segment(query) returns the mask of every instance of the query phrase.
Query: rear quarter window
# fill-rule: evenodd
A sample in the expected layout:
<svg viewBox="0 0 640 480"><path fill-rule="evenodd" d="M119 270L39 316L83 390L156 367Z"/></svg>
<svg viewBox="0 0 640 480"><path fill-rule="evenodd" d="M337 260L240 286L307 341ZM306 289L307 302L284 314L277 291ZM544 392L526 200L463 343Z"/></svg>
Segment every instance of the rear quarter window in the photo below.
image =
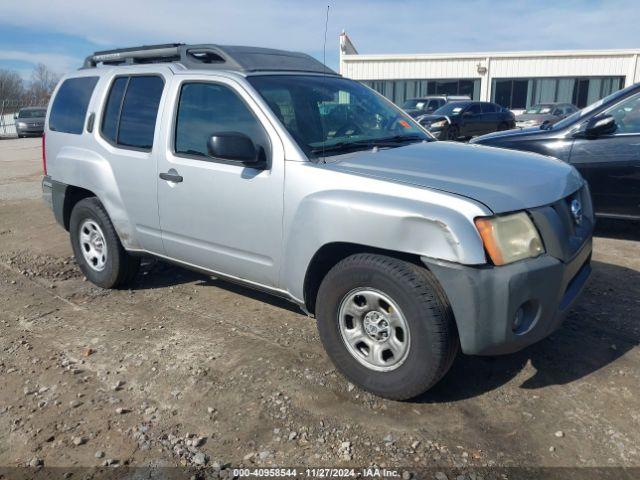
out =
<svg viewBox="0 0 640 480"><path fill-rule="evenodd" d="M87 111L90 99L99 77L79 77L65 80L59 88L52 105L49 121L49 129L53 131L74 134L81 134L84 126Z"/></svg>

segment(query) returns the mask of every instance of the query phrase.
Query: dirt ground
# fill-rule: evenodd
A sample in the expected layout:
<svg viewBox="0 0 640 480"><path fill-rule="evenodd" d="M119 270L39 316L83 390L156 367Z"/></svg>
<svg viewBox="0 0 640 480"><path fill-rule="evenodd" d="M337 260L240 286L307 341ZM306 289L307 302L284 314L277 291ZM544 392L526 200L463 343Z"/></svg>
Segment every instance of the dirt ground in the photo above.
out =
<svg viewBox="0 0 640 480"><path fill-rule="evenodd" d="M640 466L640 226L600 225L595 243L593 278L562 328L551 337L517 354L494 358L460 356L446 378L423 398L403 403L383 400L359 390L338 374L322 350L313 321L283 301L157 261L146 261L134 290L104 291L85 281L72 258L68 237L41 199L40 139L0 140L0 415L0 466L46 465L69 468L108 465L155 466L359 466L402 467L406 476L425 467L440 469L524 465L554 467L599 466Z"/></svg>

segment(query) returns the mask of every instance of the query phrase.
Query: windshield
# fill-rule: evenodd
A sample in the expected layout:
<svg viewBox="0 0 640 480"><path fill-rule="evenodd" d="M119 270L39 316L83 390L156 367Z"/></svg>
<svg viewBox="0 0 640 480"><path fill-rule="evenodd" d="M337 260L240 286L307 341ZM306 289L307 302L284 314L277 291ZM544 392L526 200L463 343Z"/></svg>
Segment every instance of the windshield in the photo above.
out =
<svg viewBox="0 0 640 480"><path fill-rule="evenodd" d="M546 105L540 104L529 108L529 109L525 110L524 114L550 114L553 109L553 105Z"/></svg>
<svg viewBox="0 0 640 480"><path fill-rule="evenodd" d="M558 130L567 127L601 106L625 95L631 90L637 88L634 84L621 90L615 92L582 109L575 112L564 119L548 127L553 130Z"/></svg>
<svg viewBox="0 0 640 480"><path fill-rule="evenodd" d="M404 102L402 106L403 109L419 109L417 110L423 109L427 101L415 99L411 99Z"/></svg>
<svg viewBox="0 0 640 480"><path fill-rule="evenodd" d="M437 115L454 116L460 114L467 104L460 102L450 102L435 111L433 115Z"/></svg>
<svg viewBox="0 0 640 480"><path fill-rule="evenodd" d="M42 118L46 116L46 110L44 109L31 109L27 110L21 110L19 113L18 118Z"/></svg>
<svg viewBox="0 0 640 480"><path fill-rule="evenodd" d="M256 89L294 139L310 158L316 158L375 146L388 147L400 146L405 143L432 139L410 117L381 96L358 82L334 76L286 75L265 75L246 78Z"/></svg>

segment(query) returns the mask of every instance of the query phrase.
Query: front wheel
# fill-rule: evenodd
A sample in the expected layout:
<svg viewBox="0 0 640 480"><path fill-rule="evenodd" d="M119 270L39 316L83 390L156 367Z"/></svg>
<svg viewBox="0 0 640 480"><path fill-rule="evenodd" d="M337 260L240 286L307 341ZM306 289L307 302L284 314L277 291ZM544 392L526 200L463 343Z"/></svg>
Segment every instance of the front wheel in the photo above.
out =
<svg viewBox="0 0 640 480"><path fill-rule="evenodd" d="M93 196L79 201L74 207L71 213L69 230L73 249L76 261L86 278L98 286L105 288L114 288L127 286L132 282L138 271L140 264L140 258L129 255L122 245L105 209L98 199Z"/></svg>
<svg viewBox="0 0 640 480"><path fill-rule="evenodd" d="M460 135L460 133L458 128L459 127L451 125L447 131L447 134L446 139L452 141L457 141Z"/></svg>
<svg viewBox="0 0 640 480"><path fill-rule="evenodd" d="M438 382L448 371L458 350L457 333L449 302L434 276L426 268L394 258L372 254L355 254L338 263L325 277L318 292L317 311L319 335L328 354L335 365L346 377L366 390L383 397L399 400L412 398L426 391Z"/></svg>

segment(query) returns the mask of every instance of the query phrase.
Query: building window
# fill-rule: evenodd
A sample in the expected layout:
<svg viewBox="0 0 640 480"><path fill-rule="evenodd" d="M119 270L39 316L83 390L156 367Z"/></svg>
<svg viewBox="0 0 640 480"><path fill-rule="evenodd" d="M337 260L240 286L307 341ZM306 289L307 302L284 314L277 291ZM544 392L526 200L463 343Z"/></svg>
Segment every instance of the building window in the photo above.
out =
<svg viewBox="0 0 640 480"><path fill-rule="evenodd" d="M551 102L572 103L578 107L582 108L624 87L624 77L569 77L567 78L542 78L520 79L492 79L491 100L504 107L512 109L524 109L539 103Z"/></svg>
<svg viewBox="0 0 640 480"><path fill-rule="evenodd" d="M450 79L428 80L416 79L418 80L365 80L360 82L377 91L392 101L397 105L402 105L407 99L423 97L429 95L467 95L474 100L479 100L480 94L480 79Z"/></svg>

